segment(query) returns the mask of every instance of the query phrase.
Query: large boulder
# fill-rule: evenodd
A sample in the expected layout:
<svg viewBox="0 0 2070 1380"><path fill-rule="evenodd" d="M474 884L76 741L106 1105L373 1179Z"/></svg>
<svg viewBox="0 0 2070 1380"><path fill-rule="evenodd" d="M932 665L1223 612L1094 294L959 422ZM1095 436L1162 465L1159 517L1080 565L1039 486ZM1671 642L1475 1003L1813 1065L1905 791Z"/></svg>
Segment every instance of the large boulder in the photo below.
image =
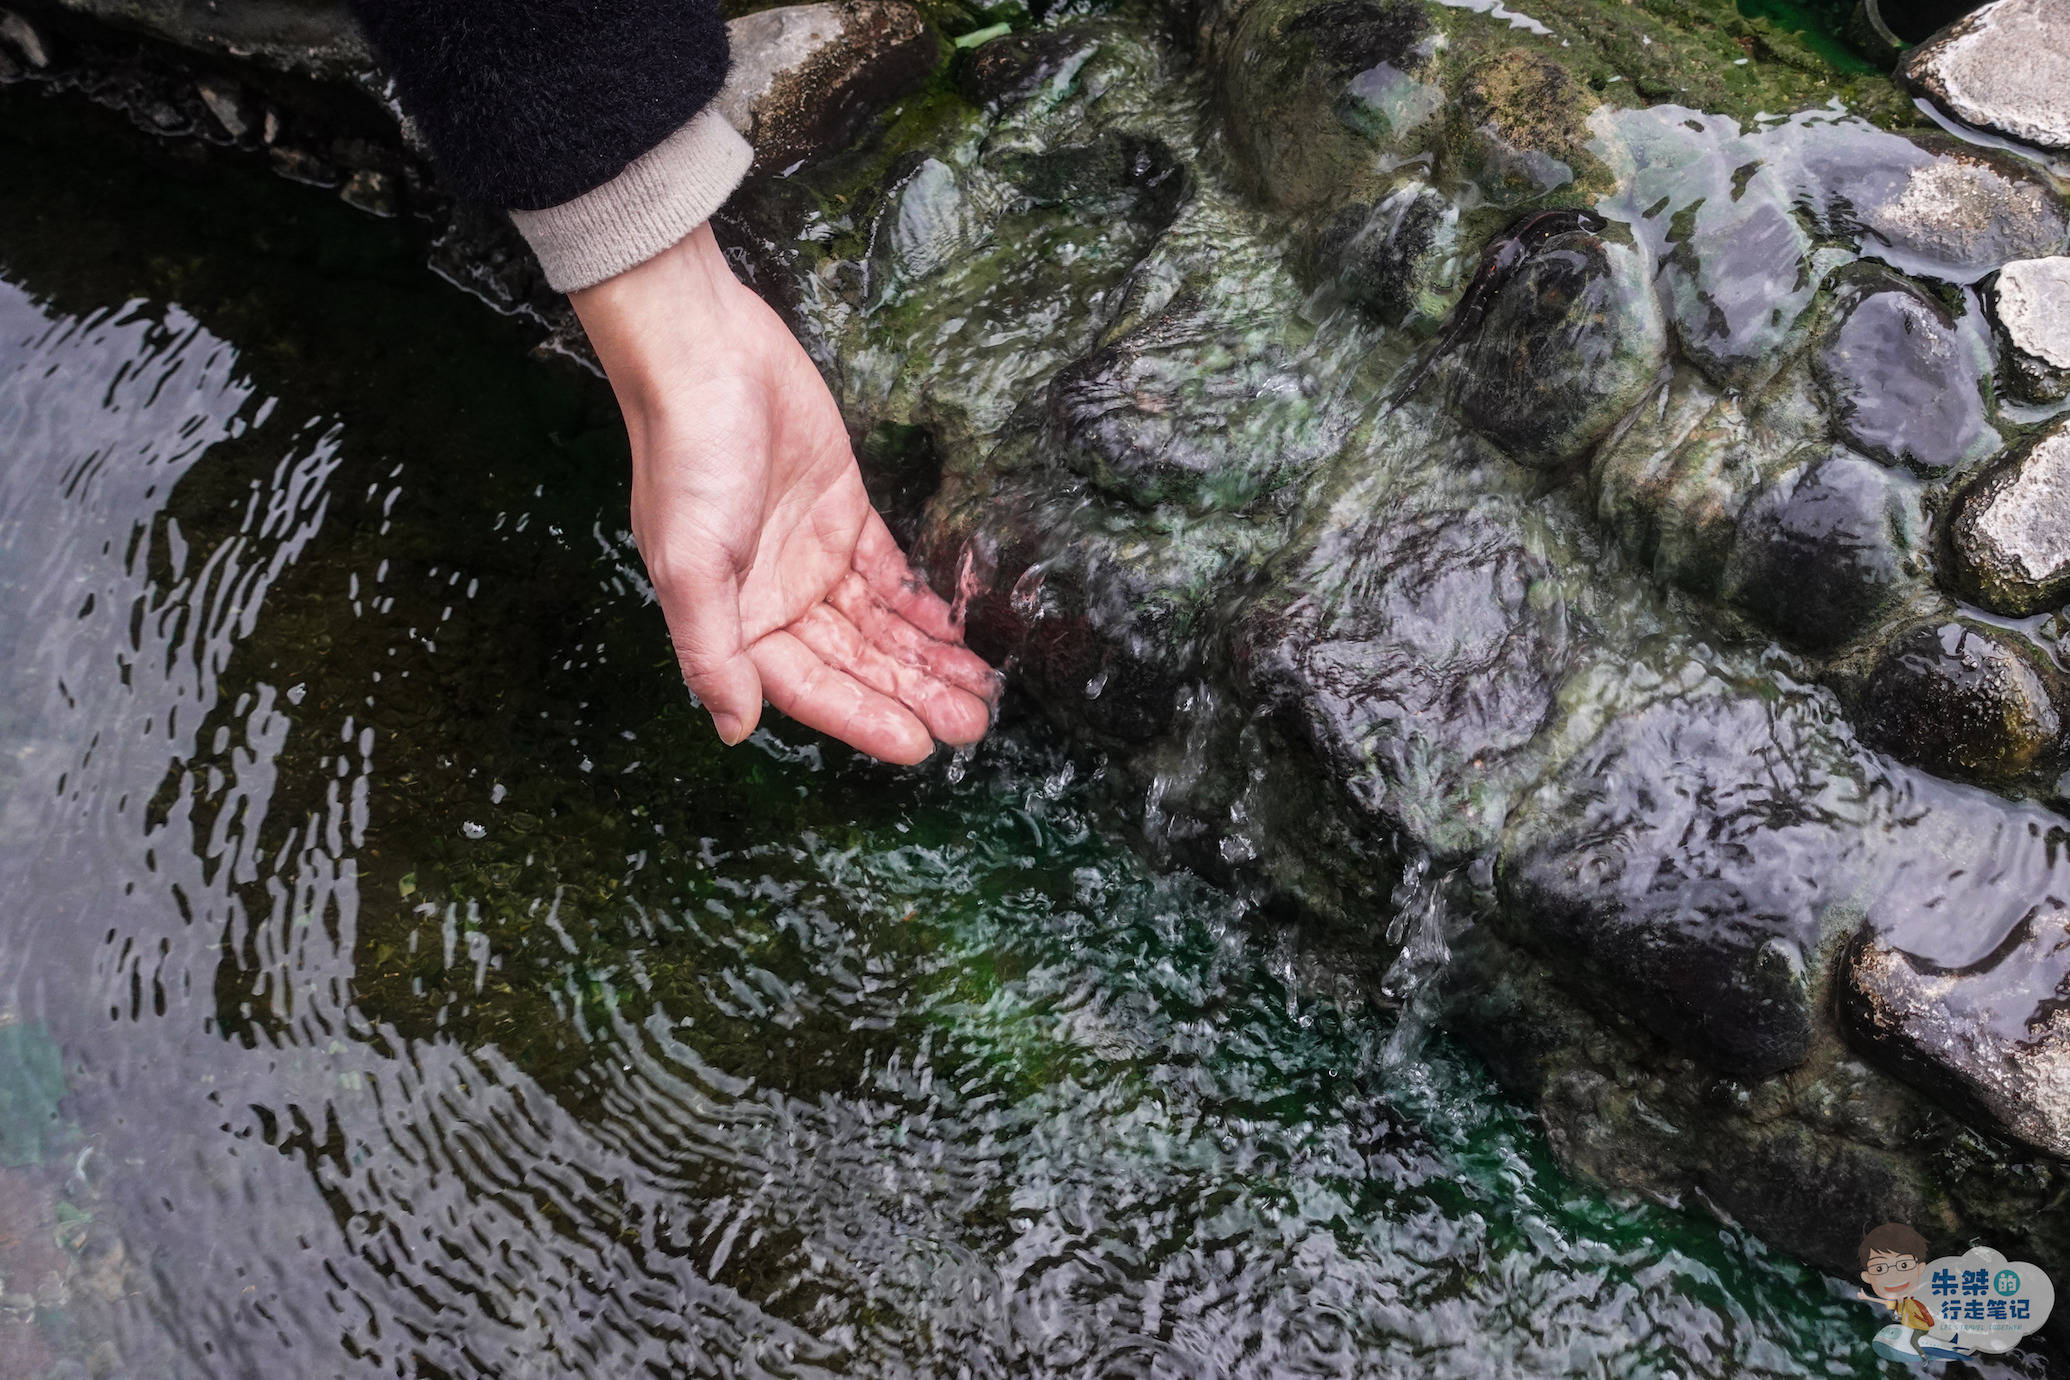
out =
<svg viewBox="0 0 2070 1380"><path fill-rule="evenodd" d="M1832 731L1814 699L1802 693L1766 697L1685 667L1604 724L1598 735L1525 798L1503 834L1498 865L1501 924L1519 942L1539 952L1569 981L1677 1048L1740 1077L1762 1077L1795 1067L1807 1057L1815 1037L1824 917L1835 901L1851 894L1860 864L1860 828L1871 819L1866 773L1847 738Z"/></svg>
<svg viewBox="0 0 2070 1380"><path fill-rule="evenodd" d="M1958 21L1908 54L1899 69L1899 77L1963 122L2039 148L2070 152L2070 9L2058 0L1996 0Z"/></svg>

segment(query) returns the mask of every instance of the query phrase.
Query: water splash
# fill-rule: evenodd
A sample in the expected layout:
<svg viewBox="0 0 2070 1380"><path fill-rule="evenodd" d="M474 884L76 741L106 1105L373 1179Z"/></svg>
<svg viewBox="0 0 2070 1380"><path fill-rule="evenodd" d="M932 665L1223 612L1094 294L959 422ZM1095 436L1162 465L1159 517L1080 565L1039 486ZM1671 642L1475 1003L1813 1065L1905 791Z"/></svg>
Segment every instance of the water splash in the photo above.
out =
<svg viewBox="0 0 2070 1380"><path fill-rule="evenodd" d="M1454 914L1446 896L1451 874L1436 869L1427 852L1414 852L1391 896L1392 914L1386 931L1388 943L1402 946L1381 980L1381 993L1397 1007L1396 1023L1383 1045L1379 1062L1384 1075L1395 1077L1420 1057L1441 1012L1441 980L1451 955Z"/></svg>

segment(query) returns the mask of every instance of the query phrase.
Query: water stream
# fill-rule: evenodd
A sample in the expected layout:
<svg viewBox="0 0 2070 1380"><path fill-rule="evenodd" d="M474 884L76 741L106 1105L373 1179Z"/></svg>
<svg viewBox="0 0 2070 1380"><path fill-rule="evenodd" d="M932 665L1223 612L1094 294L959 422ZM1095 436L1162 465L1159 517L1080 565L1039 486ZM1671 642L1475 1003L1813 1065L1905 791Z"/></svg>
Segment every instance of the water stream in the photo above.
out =
<svg viewBox="0 0 2070 1380"><path fill-rule="evenodd" d="M111 123L17 90L0 94L0 638L0 1377L1242 1374L1874 1376L1869 1309L1703 1212L1608 1198L1569 1181L1482 1070L1424 1025L1413 981L1444 952L1441 878L1403 887L1404 1018L1303 985L1271 961L1280 937L1226 896L1124 849L1097 808L1099 771L1020 722L968 760L895 773L780 723L724 753L681 692L626 529L622 442L600 384L524 356L517 332L419 269L405 235L292 186L138 147Z"/></svg>

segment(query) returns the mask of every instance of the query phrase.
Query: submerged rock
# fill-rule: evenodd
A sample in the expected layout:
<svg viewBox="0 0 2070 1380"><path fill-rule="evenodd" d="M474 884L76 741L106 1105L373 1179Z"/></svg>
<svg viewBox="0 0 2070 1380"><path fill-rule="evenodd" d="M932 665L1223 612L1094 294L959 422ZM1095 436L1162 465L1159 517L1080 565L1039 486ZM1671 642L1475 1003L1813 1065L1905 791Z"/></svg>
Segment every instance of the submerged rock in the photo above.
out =
<svg viewBox="0 0 2070 1380"><path fill-rule="evenodd" d="M1675 246L1662 267L1672 306L1672 322L1682 353L1721 386L1743 388L1757 381L1813 301L1817 291L1809 235L1784 203L1769 196L1749 196L1721 215L1703 216L1691 236Z"/></svg>
<svg viewBox="0 0 2070 1380"><path fill-rule="evenodd" d="M1907 593L1922 583L1918 486L1869 461L1843 453L1791 474L1756 497L1743 512L1725 575L1726 595L1762 623L1788 639L1815 651L1827 651L1860 636L1902 603Z"/></svg>
<svg viewBox="0 0 2070 1380"><path fill-rule="evenodd" d="M1604 185L1601 165L1592 150L1588 116L1598 102L1562 66L1544 54L1516 46L1474 67L1467 75L1454 116L1453 158L1459 174L1473 181L1492 205L1518 207L1568 187L1585 176L1591 190Z"/></svg>
<svg viewBox="0 0 2070 1380"><path fill-rule="evenodd" d="M1815 367L1841 436L1855 448L1890 464L1907 465L1928 473L1946 470L1988 449L1997 437L1988 428L1981 389L1987 363L1938 307L1906 287L1868 292L1853 304L1816 358Z"/></svg>
<svg viewBox="0 0 2070 1380"><path fill-rule="evenodd" d="M1417 0L1260 0L1242 9L1222 70L1227 124L1233 147L1258 188L1274 205L1301 212L1373 195L1380 189L1374 152L1399 148L1404 140L1420 138L1421 119L1409 119L1410 108L1437 107L1431 100L1395 104L1388 88L1413 89L1430 66L1431 21Z"/></svg>
<svg viewBox="0 0 2070 1380"><path fill-rule="evenodd" d="M1388 326L1433 321L1442 317L1454 294L1459 268L1458 209L1454 202L1423 182L1412 182L1394 190L1374 206L1356 205L1339 213L1316 254L1346 299L1362 307Z"/></svg>
<svg viewBox="0 0 2070 1380"><path fill-rule="evenodd" d="M988 239L1004 199L980 179L967 177L939 159L925 158L905 173L888 193L872 233L868 266L868 283L872 306L892 301L913 285L938 273Z"/></svg>
<svg viewBox="0 0 2070 1380"><path fill-rule="evenodd" d="M1493 504L1402 519L1383 513L1329 528L1300 562L1295 587L1305 592L1292 606L1256 611L1237 634L1236 656L1251 693L1289 718L1361 811L1431 850L1460 856L1487 846L1508 796L1504 760L1531 741L1548 715L1568 653L1567 619L1545 562L1525 549L1512 522Z"/></svg>
<svg viewBox="0 0 2070 1380"><path fill-rule="evenodd" d="M2070 425L2059 425L1995 468L1965 500L1951 530L1959 583L1966 594L1985 607L2014 616L2040 612L2063 603L2070 594Z"/></svg>
<svg viewBox="0 0 2070 1380"><path fill-rule="evenodd" d="M1135 214L1158 224L1169 220L1188 191L1189 176L1167 144L1157 138L1107 130L1091 141L1064 145L1036 153L1009 153L1001 156L991 167L1035 206L1070 205L1085 215Z"/></svg>
<svg viewBox="0 0 2070 1380"><path fill-rule="evenodd" d="M2010 262L1999 271L1992 286L1993 314L2003 343L2006 366L2004 376L2008 391L2028 402L2053 402L2070 395L2070 257L2058 256Z"/></svg>
<svg viewBox="0 0 2070 1380"><path fill-rule="evenodd" d="M1093 354L1059 371L1047 392L1048 446L1069 467L1108 493L1147 510L1172 502L1200 511L1243 506L1287 477L1330 453L1341 439L1342 423L1331 419L1306 368L1253 322L1215 320L1192 301L1182 300Z"/></svg>
<svg viewBox="0 0 2070 1380"><path fill-rule="evenodd" d="M2070 152L2070 9L2057 0L1997 0L1966 16L1906 55L1898 76L1963 122L2040 148Z"/></svg>
<svg viewBox="0 0 2070 1380"><path fill-rule="evenodd" d="M1098 45L1098 36L1079 26L1053 30L1036 30L1006 35L980 45L961 61L956 72L956 86L968 99L979 105L1009 105L1030 99L1046 89L1059 92L1073 82Z"/></svg>
<svg viewBox="0 0 2070 1380"><path fill-rule="evenodd" d="M728 22L728 36L734 59L727 80L713 106L754 143L757 169L774 170L849 139L870 115L923 82L936 64L940 44L918 9L902 0L847 0L765 9Z"/></svg>
<svg viewBox="0 0 2070 1380"><path fill-rule="evenodd" d="M1583 455L1626 415L1658 377L1666 361L1666 331L1637 253L1581 230L1547 240L1505 283L1461 359L1457 402L1466 421L1524 465L1558 467Z"/></svg>
<svg viewBox="0 0 2070 1380"><path fill-rule="evenodd" d="M1871 131L1831 128L1805 158L1829 230L1866 235L1896 267L1971 282L2010 260L2058 254L2070 233L2070 207L2042 172L2014 155L1926 136L1911 138Z"/></svg>
<svg viewBox="0 0 2070 1380"><path fill-rule="evenodd" d="M1839 1008L1849 1037L1881 1062L1971 1119L1979 1119L2056 1156L2070 1156L2070 905L2054 894L2043 896L1985 952L1953 962L1935 954L1936 940L1919 943L1906 930L1865 932L1847 954ZM2037 835L2046 831L2055 846L2062 841L2061 822L2045 816L2032 822Z"/></svg>
<svg viewBox="0 0 2070 1380"><path fill-rule="evenodd" d="M1712 683L1657 697L1608 721L1598 736L1527 797L1503 835L1498 866L1502 924L1517 940L1543 954L1565 978L1675 1046L1743 1078L1792 1069L1807 1057L1813 1038L1821 915L1833 887L1844 887L1848 842L1841 824L1862 819L1862 783L1842 741L1822 729L1798 696L1763 699Z"/></svg>
<svg viewBox="0 0 2070 1380"><path fill-rule="evenodd" d="M1766 482L1769 468L1785 469L1787 460L1770 460L1739 398L1721 397L1706 408L1702 396L1678 398L1665 389L1664 407L1640 406L1632 423L1612 443L1601 448L1590 465L1597 512L1626 551L1657 579L1708 597L1719 596L1743 507Z"/></svg>
<svg viewBox="0 0 2070 1380"><path fill-rule="evenodd" d="M1899 759L1954 778L1990 782L2014 781L2052 761L2061 743L2062 721L2053 695L2055 677L2042 663L2038 652L2015 634L1969 620L1923 624L1891 644L1873 671L1862 693L1861 722L1866 740Z"/></svg>

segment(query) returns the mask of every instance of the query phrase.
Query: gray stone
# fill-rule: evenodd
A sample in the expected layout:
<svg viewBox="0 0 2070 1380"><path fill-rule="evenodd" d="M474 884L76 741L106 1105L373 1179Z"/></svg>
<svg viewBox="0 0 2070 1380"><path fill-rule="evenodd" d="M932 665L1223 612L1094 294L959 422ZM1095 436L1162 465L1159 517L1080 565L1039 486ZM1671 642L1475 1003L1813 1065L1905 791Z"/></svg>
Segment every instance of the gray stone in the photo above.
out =
<svg viewBox="0 0 2070 1380"><path fill-rule="evenodd" d="M1958 281L1974 281L2011 260L2060 253L2070 232L2070 208L2043 172L2010 153L1967 145L1941 135L1904 136L1829 125L1808 136L1804 156L1820 220L1829 233L1868 237L1872 254L1902 269Z"/></svg>
<svg viewBox="0 0 2070 1380"><path fill-rule="evenodd" d="M1907 465L1929 473L1943 471L1987 451L1997 439L1987 426L1981 387L1987 362L1938 306L1906 286L1870 292L1850 308L1813 363L1827 395L1841 436L1856 449L1891 464Z"/></svg>
<svg viewBox="0 0 2070 1380"><path fill-rule="evenodd" d="M2070 395L2070 257L2057 256L2011 262L1999 271L1993 286L1994 317L2004 342L2007 367L2003 376L2008 391L2029 402L2053 402Z"/></svg>
<svg viewBox="0 0 2070 1380"><path fill-rule="evenodd" d="M1527 797L1504 831L1498 864L1501 924L1563 976L1679 1049L1742 1078L1774 1074L1802 1063L1812 1045L1823 912L1852 886L1852 833L1865 819L1863 774L1848 743L1825 726L1800 693L1765 698L1713 681L1695 693L1657 698L1609 720L1597 737Z"/></svg>
<svg viewBox="0 0 2070 1380"><path fill-rule="evenodd" d="M2051 762L2061 742L2062 721L2054 700L2054 677L2042 663L2038 651L2013 632L1962 619L1921 625L1889 645L1863 690L1860 718L1865 739L1897 758L1945 776L1984 782L2012 782Z"/></svg>
<svg viewBox="0 0 2070 1380"><path fill-rule="evenodd" d="M147 33L178 46L286 72L333 80L365 77L376 69L376 57L345 0L63 0L66 9Z"/></svg>
<svg viewBox="0 0 2070 1380"><path fill-rule="evenodd" d="M1755 498L1741 516L1737 539L1725 572L1726 595L1768 627L1811 650L1831 650L1861 635L1902 602L1905 592L1917 583L1918 501L1916 484L1871 461L1843 454L1786 477Z"/></svg>
<svg viewBox="0 0 2070 1380"><path fill-rule="evenodd" d="M2046 150L2070 150L2070 7L2058 0L1998 0L1973 12L1910 52L1899 69L1899 77L1964 122Z"/></svg>
<svg viewBox="0 0 2070 1380"><path fill-rule="evenodd" d="M2070 424L2060 424L2006 461L1982 481L1963 504L1952 528L1959 581L1967 595L1989 609L2015 616L2036 613L2061 603L2070 595Z"/></svg>
<svg viewBox="0 0 2070 1380"><path fill-rule="evenodd" d="M1781 199L1751 195L1717 213L1700 216L1695 233L1675 247L1663 265L1663 279L1669 291L1676 337L1684 354L1720 386L1742 388L1754 382L1813 300L1818 285L1812 270L1810 237Z"/></svg>
<svg viewBox="0 0 2070 1380"><path fill-rule="evenodd" d="M1638 401L1659 376L1667 357L1666 330L1655 298L1633 251L1578 230L1549 239L1504 285L1460 362L1459 406L1467 421L1521 463L1538 467L1558 467L1586 454Z"/></svg>
<svg viewBox="0 0 2070 1380"><path fill-rule="evenodd" d="M900 0L850 0L846 3L815 3L758 11L728 23L734 65L714 107L755 144L757 169L774 171L850 137L871 114L919 85L934 68L941 45L917 8Z"/></svg>
<svg viewBox="0 0 2070 1380"><path fill-rule="evenodd" d="M37 30L23 17L10 11L0 13L0 37L20 53L31 68L40 70L50 66L50 56Z"/></svg>

